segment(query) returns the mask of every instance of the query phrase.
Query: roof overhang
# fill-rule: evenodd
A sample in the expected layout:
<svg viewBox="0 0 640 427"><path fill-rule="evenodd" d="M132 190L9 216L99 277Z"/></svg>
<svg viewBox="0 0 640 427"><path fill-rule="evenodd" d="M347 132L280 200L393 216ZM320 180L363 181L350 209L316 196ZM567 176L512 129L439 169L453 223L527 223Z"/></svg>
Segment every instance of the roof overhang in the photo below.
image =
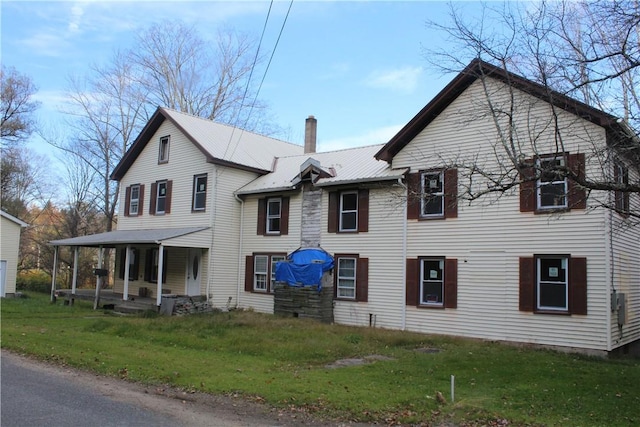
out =
<svg viewBox="0 0 640 427"><path fill-rule="evenodd" d="M210 227L191 227L189 228L146 229L140 230L118 230L102 233L58 240L50 241L48 245L57 246L101 247L112 247L129 244L153 244L157 245L164 244L169 244L172 239L200 232L208 229Z"/></svg>

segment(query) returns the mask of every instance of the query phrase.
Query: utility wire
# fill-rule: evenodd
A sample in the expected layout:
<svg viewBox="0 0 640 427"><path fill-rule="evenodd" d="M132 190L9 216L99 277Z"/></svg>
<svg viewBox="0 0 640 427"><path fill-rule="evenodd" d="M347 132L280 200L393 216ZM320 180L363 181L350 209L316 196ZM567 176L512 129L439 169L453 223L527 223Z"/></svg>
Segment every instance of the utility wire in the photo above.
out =
<svg viewBox="0 0 640 427"><path fill-rule="evenodd" d="M286 14L281 27L276 41L259 86L249 110L244 123L240 130L242 134L249 120L266 77L278 46L291 10L294 0L291 0ZM260 45L262 42L262 38L264 35L273 0L272 0L270 4L269 10L261 38ZM242 104L243 106L244 101L249 85L249 80L246 86ZM236 149L239 144L235 144L231 153L231 157L233 155ZM255 65L258 55L257 51L253 66ZM228 143L227 148L230 147ZM231 138L229 142L231 144ZM253 72L253 67L252 68L252 74ZM259 45L258 51L260 49Z"/></svg>

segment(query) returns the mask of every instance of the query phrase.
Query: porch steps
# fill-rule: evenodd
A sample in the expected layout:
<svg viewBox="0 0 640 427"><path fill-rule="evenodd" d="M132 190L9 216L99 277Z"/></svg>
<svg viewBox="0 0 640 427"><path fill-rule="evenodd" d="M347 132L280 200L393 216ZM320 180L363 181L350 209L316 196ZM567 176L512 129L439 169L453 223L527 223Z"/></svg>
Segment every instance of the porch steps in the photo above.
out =
<svg viewBox="0 0 640 427"><path fill-rule="evenodd" d="M114 304L114 313L123 314L140 314L146 311L157 311L157 306L154 304L130 301Z"/></svg>

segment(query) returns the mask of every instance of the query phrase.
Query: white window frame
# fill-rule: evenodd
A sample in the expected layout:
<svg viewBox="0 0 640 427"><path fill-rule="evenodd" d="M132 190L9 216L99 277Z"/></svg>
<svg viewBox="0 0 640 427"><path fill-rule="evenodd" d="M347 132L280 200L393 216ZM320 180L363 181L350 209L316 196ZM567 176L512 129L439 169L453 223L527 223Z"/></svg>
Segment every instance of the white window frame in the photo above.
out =
<svg viewBox="0 0 640 427"><path fill-rule="evenodd" d="M170 140L170 136L162 136L164 137L160 137L159 144L158 163L167 163L169 160Z"/></svg>
<svg viewBox="0 0 640 427"><path fill-rule="evenodd" d="M254 267L253 290L256 292L268 292L269 286L269 267L270 259L269 255L254 255ZM264 270L258 270L258 263L259 259L264 261Z"/></svg>
<svg viewBox="0 0 640 427"><path fill-rule="evenodd" d="M550 311L569 312L569 258L566 256L540 256L536 258L536 309L542 311ZM565 305L561 307L559 306L546 306L541 303L542 286L564 286L565 293L564 295ZM557 272L558 280L542 280L542 260L546 260L544 259L561 260L561 266L564 270L564 277L559 277L560 271ZM549 276L553 276L550 271Z"/></svg>
<svg viewBox="0 0 640 427"><path fill-rule="evenodd" d="M283 255L271 255L270 258L270 269L271 267L270 278L269 289L271 289L272 290L276 280L275 279L275 275L276 263L281 261L285 261L287 256Z"/></svg>
<svg viewBox="0 0 640 427"><path fill-rule="evenodd" d="M206 211L206 202L207 180L207 174L194 175L193 193L192 198L193 199L192 206L193 211ZM197 206L198 195L202 195L202 206ZM204 190L200 190L199 185L201 179L204 183Z"/></svg>
<svg viewBox="0 0 640 427"><path fill-rule="evenodd" d="M420 217L440 217L444 216L444 195L445 182L444 171L421 172L421 182L420 186L421 196ZM440 197L440 211L435 213L425 213L427 198L431 197ZM437 176L440 183L441 183L441 187L439 191L427 191L425 183L427 177L432 177ZM434 179L429 179L430 184Z"/></svg>
<svg viewBox="0 0 640 427"><path fill-rule="evenodd" d="M429 306L444 307L445 277L445 259L435 257L433 258L420 258L420 299L419 304ZM425 293L425 284L433 284L440 285L441 301L435 301L429 300L428 296ZM425 265L428 262L438 262L438 266L441 278L433 277L432 271L426 272Z"/></svg>
<svg viewBox="0 0 640 427"><path fill-rule="evenodd" d="M543 162L555 161L559 161L559 166L564 167L566 164L566 159L562 156L555 156L553 157L544 157L537 160L537 167L540 172L541 170L540 177L537 181L536 196L537 209L541 210L556 209L563 209L568 207L568 182L566 176L562 180L548 181L542 181L544 170ZM544 187L552 186L556 186L559 185L563 185L564 203L561 205L543 205L542 202Z"/></svg>
<svg viewBox="0 0 640 427"><path fill-rule="evenodd" d="M156 187L156 214L164 214L166 211L166 203L168 187L168 181L164 180L165 181L158 181ZM163 207L160 211L160 202L161 198L163 201ZM161 195L161 190L164 186L164 193L165 194Z"/></svg>
<svg viewBox="0 0 640 427"><path fill-rule="evenodd" d="M355 300L356 298L357 286L356 288L357 280L357 271L358 259L354 257L338 257L336 264L337 266L337 298ZM353 262L353 275L345 275L344 273L346 268L342 268L341 261L349 261ZM352 283L352 286L346 286L342 283ZM353 295L349 295L350 292L345 291L351 291L352 289Z"/></svg>
<svg viewBox="0 0 640 427"><path fill-rule="evenodd" d="M280 234L282 225L282 198L278 197L276 198L268 198L266 201L266 222L265 229L267 234ZM278 214L273 214L270 209L271 205L277 203L278 207ZM271 221L278 218L278 229L272 229L271 225Z"/></svg>
<svg viewBox="0 0 640 427"><path fill-rule="evenodd" d="M346 191L340 193L340 204L339 208L340 212L339 217L339 231L343 232L348 231L358 231L358 212L359 206L358 193L357 189L353 191ZM355 195L356 207L355 209L345 209L344 204L344 196L348 195ZM345 227L343 219L345 215L352 215L355 217L354 224L354 228L349 228Z"/></svg>
<svg viewBox="0 0 640 427"><path fill-rule="evenodd" d="M129 216L139 216L140 186L141 185L137 184L130 187L129 211ZM137 193L137 196L134 197L134 193Z"/></svg>

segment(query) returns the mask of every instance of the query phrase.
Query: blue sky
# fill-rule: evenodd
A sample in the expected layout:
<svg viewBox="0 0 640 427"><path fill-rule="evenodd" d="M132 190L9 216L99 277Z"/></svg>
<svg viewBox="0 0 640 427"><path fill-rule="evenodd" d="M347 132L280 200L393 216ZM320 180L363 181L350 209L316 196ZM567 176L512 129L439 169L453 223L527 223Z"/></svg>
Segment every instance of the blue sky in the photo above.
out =
<svg viewBox="0 0 640 427"><path fill-rule="evenodd" d="M445 43L445 35L426 28L426 20L448 20L448 3L433 1L309 1L295 0L260 94L260 99L268 103L277 124L289 131L282 138L302 145L304 137L304 119L313 114L318 120L318 150L322 151L385 142L417 113L453 77L440 75L428 65L423 52L424 46ZM115 50L129 47L134 31L167 19L178 19L195 26L203 37L213 39L218 28L224 26L249 33L259 39L269 7L269 1L137 1L133 2L117 1L1 1L1 47L2 63L30 76L39 88L37 99L43 103L38 116L45 125L58 119L56 112L62 105L68 75L86 73L90 63L105 64ZM281 0L274 3L262 49L264 54L271 55L290 2ZM42 153L50 149L34 142L32 146ZM264 67L254 73L254 78L262 79ZM464 8L475 7L478 3L466 3Z"/></svg>

